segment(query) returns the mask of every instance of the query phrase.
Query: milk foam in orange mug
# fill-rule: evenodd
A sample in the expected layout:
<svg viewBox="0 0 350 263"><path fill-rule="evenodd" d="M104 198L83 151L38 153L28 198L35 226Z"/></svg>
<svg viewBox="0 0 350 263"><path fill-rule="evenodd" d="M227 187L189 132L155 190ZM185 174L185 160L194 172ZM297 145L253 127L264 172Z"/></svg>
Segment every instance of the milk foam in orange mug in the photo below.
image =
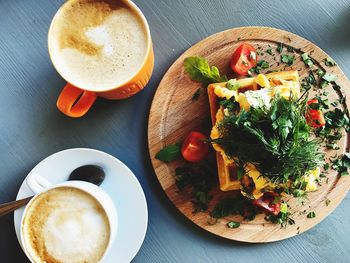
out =
<svg viewBox="0 0 350 263"><path fill-rule="evenodd" d="M54 17L48 33L48 45L50 57L54 66L60 75L68 82L57 99L57 107L65 114L71 117L81 117L89 110L98 96L108 99L123 99L134 95L144 88L151 76L154 64L154 57L151 37L149 27L145 17L137 6L129 0L69 0L63 4Z"/></svg>

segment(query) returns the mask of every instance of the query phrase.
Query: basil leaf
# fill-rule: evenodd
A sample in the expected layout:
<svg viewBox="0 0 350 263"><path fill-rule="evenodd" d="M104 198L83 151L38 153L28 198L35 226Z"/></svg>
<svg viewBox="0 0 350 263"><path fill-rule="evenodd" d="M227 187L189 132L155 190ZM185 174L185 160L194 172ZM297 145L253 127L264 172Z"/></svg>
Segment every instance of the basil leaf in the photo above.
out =
<svg viewBox="0 0 350 263"><path fill-rule="evenodd" d="M178 159L179 158L181 153L180 146L179 144L173 144L175 145L170 145L166 146L158 152L155 156L155 158L161 161L166 162L170 162Z"/></svg>
<svg viewBox="0 0 350 263"><path fill-rule="evenodd" d="M205 58L201 57L194 56L192 57L187 57L184 62L185 73L189 75L192 80L200 82L204 84L204 85L208 85L212 83L224 82L228 80L226 76L221 76L219 71L217 67L213 66L210 66Z"/></svg>

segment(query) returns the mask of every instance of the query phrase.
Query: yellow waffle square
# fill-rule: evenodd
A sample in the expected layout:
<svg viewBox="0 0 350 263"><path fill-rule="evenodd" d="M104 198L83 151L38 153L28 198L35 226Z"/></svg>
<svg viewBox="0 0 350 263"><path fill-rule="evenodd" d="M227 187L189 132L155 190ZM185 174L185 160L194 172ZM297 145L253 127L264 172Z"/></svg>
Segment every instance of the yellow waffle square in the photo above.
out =
<svg viewBox="0 0 350 263"><path fill-rule="evenodd" d="M284 71L282 72L275 72L264 75L260 74L256 77L245 78L236 80L239 86L238 93L243 93L248 90L259 90L264 84L264 88L268 88L273 87L273 93L278 92L283 96L289 96L292 91L296 96L300 97L300 89L299 76L297 71ZM239 180L237 180L237 170L233 160L228 159L223 150L220 146L213 144L213 146L216 151L217 164L219 181L220 188L222 191L239 190L241 185ZM217 123L223 118L224 114L223 110L218 103L218 89L222 89L222 96L227 95L226 83L216 83L208 85L208 94L211 117L213 128L211 136L220 137L216 128Z"/></svg>

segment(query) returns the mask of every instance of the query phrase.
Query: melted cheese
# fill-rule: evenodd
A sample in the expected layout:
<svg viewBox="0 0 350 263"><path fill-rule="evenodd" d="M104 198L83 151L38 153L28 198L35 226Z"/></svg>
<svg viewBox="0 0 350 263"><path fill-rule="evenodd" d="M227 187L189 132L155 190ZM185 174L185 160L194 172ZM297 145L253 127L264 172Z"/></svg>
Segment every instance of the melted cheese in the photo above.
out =
<svg viewBox="0 0 350 263"><path fill-rule="evenodd" d="M216 125L212 128L211 133L210 135L211 139L215 139L220 138L220 134L218 128L218 124L224 117L222 109L220 108L217 113L216 116ZM219 145L215 143L212 144L212 145L214 149L222 155L225 165L233 164L234 162L234 160L230 159L226 154L223 148Z"/></svg>
<svg viewBox="0 0 350 263"><path fill-rule="evenodd" d="M266 177L261 176L261 173L256 169L255 165L251 164L252 163L247 163L245 166L246 175L250 177L253 181L255 186L255 188L251 194L255 200L261 197L264 193L267 188L275 188L276 186L265 178ZM243 191L243 187L241 187L241 194L248 197L250 195L249 194Z"/></svg>
<svg viewBox="0 0 350 263"><path fill-rule="evenodd" d="M216 86L214 90L215 95L221 98L226 98L228 100L233 97L237 98L236 97L237 95L237 91L227 89L227 88L219 86Z"/></svg>
<svg viewBox="0 0 350 263"><path fill-rule="evenodd" d="M267 77L263 74L259 74L259 76L258 74L256 78L255 76L254 82L258 84L259 85L264 88L268 88L270 87L270 83Z"/></svg>

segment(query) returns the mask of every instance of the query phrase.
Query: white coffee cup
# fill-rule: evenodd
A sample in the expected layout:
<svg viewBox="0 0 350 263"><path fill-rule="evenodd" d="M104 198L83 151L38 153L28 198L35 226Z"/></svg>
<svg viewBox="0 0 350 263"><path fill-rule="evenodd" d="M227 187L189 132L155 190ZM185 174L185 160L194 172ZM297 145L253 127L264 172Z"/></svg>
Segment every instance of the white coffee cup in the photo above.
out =
<svg viewBox="0 0 350 263"><path fill-rule="evenodd" d="M97 186L91 183L80 181L68 181L53 185L47 180L43 177L39 175L35 174L31 174L27 177L26 182L28 186L35 194L35 195L28 204L25 209L21 221L21 226L20 237L23 249L25 253L29 259L32 263L37 263L30 254L28 245L26 242L24 235L24 221L28 212L31 208L31 206L36 200L40 196L50 190L61 187L77 189L89 195L95 199L103 209L108 219L109 225L109 237L108 244L99 262L103 262L103 261L111 247L116 235L118 226L118 218L116 209L113 202L107 193Z"/></svg>

